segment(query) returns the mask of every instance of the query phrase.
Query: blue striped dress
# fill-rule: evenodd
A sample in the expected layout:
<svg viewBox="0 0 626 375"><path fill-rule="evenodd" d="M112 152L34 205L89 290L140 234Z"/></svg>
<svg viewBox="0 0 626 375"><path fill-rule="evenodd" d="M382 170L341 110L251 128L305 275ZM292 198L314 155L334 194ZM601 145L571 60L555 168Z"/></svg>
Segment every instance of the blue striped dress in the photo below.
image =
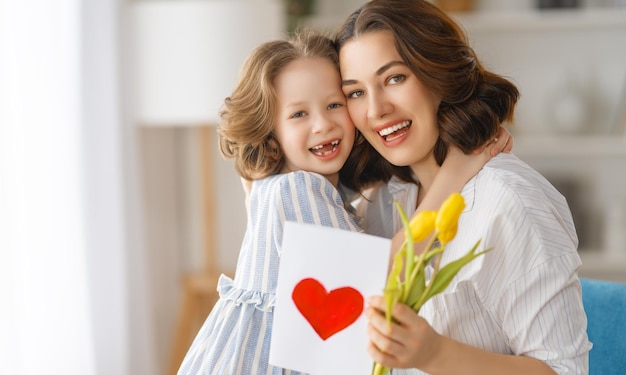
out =
<svg viewBox="0 0 626 375"><path fill-rule="evenodd" d="M249 208L246 231L241 248L234 281L222 274L218 283L219 299L194 340L179 370L178 375L279 374L300 374L297 372L275 367L268 364L273 314L284 223L290 221L315 224L353 231L360 231L353 218L345 209L343 200L336 188L323 176L310 172L300 171L277 175L253 182L249 200Z"/></svg>

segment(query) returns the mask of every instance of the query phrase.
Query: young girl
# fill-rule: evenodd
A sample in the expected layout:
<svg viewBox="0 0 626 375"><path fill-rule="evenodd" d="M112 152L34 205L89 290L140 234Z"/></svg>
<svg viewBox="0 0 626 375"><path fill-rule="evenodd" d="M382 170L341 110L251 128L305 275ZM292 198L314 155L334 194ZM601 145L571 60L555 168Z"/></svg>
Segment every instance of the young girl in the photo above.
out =
<svg viewBox="0 0 626 375"><path fill-rule="evenodd" d="M221 152L227 157L234 158L236 171L247 180L253 180L248 206L247 229L243 240L234 281L222 274L218 287L220 298L192 344L179 370L179 374L282 374L282 370L268 364L273 312L284 221L295 221L335 227L353 231L360 231L352 216L344 209L344 201L336 188L339 172L352 148L355 131L345 106L345 97L340 89L337 57L331 41L325 37L311 34L303 34L290 41L273 41L262 45L253 52L244 65L241 78L231 96L227 98L221 114L222 120L218 130Z"/></svg>
<svg viewBox="0 0 626 375"><path fill-rule="evenodd" d="M247 203L248 211L247 228L242 245L234 281L222 274L218 288L220 297L191 346L179 370L179 374L282 374L284 370L268 364L274 304L284 222L292 221L329 226L354 231L360 231L352 215L348 213L344 199L337 189L339 172L352 149L355 131L345 105L345 96L341 90L337 55L331 40L321 35L301 33L292 40L268 42L257 48L245 63L240 80L230 97L226 99L219 128L220 148L225 157L234 158L236 170L244 180L253 180ZM474 158L478 170L491 155L485 152ZM505 131L502 140L488 149L502 150L507 144ZM450 192L442 188L440 196L432 196L440 203ZM472 172L464 177L450 173L456 179L467 178Z"/></svg>

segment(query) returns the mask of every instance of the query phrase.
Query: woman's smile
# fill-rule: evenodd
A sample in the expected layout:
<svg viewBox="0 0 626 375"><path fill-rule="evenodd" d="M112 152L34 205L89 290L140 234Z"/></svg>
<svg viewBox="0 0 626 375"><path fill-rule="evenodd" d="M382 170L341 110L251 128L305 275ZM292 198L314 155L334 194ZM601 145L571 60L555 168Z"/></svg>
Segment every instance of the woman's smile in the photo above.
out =
<svg viewBox="0 0 626 375"><path fill-rule="evenodd" d="M388 31L370 31L348 41L340 50L340 67L342 75L342 89L347 98L348 110L355 125L371 145L386 159L391 163L398 166L410 166L413 170L438 167L433 158L433 149L439 137L439 129L437 121L437 112L441 99L424 85L411 70L394 47L395 41L392 33Z"/></svg>
<svg viewBox="0 0 626 375"><path fill-rule="evenodd" d="M392 142L399 139L407 134L412 123L410 120L406 120L399 123L389 126L385 125L382 130L379 130L378 133L384 140L386 142Z"/></svg>

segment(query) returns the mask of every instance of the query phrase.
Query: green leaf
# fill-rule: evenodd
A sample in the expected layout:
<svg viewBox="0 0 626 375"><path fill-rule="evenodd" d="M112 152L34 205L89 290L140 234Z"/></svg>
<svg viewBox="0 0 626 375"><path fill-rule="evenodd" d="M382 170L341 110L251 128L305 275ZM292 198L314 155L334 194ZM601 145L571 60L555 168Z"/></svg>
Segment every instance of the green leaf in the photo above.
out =
<svg viewBox="0 0 626 375"><path fill-rule="evenodd" d="M409 289L408 295L405 301L402 302L411 307L419 300L422 295L424 291L426 286L425 279L425 273L423 269L424 268L416 269L415 276L412 277L411 283L407 286ZM418 311L414 309L414 311Z"/></svg>
<svg viewBox="0 0 626 375"><path fill-rule="evenodd" d="M401 292L400 288L385 288L383 292L384 297L386 305L386 309L385 316L389 327L392 321L392 317L391 312L394 305L398 302Z"/></svg>
<svg viewBox="0 0 626 375"><path fill-rule="evenodd" d="M400 274L402 270L403 266L403 261L405 250L404 246L394 257L394 261L390 272L387 281L386 288L396 288L400 281Z"/></svg>
<svg viewBox="0 0 626 375"><path fill-rule="evenodd" d="M400 215L403 225L405 233L405 238L406 260L405 275L405 279L408 279L413 270L414 264L414 249L413 238L410 227L410 224L406 214L401 206L398 201L394 201ZM402 294L406 296L406 292Z"/></svg>
<svg viewBox="0 0 626 375"><path fill-rule="evenodd" d="M424 263L428 263L434 256L443 252L445 248L441 247L437 247L425 253L424 259Z"/></svg>
<svg viewBox="0 0 626 375"><path fill-rule="evenodd" d="M401 283L400 276L403 266L403 259L405 250L404 246L394 257L394 262L392 268L388 277L386 287L383 292L386 305L386 312L385 314L388 324L391 324L391 311L393 307L398 301L402 293L403 283Z"/></svg>
<svg viewBox="0 0 626 375"><path fill-rule="evenodd" d="M481 241L479 240L466 255L456 260L449 263L438 271L433 278L430 288L423 301L424 302L431 298L433 296L445 290L451 281L461 269L463 267L477 257L491 250L492 249L488 249L479 253L474 253Z"/></svg>

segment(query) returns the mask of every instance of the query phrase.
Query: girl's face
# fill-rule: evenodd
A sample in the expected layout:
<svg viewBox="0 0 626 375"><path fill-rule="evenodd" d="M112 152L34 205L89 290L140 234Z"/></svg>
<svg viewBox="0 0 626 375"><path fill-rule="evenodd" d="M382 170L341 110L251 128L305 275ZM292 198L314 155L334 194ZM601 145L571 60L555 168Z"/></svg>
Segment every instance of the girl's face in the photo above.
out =
<svg viewBox="0 0 626 375"><path fill-rule="evenodd" d="M286 163L283 172L303 170L319 173L327 177L333 184L337 185L339 171L347 159L354 142L355 130L347 110L345 96L341 90L339 73L336 68L330 61L320 58L301 58L290 63L280 72L274 83L278 101L276 125L274 133L285 155Z"/></svg>
<svg viewBox="0 0 626 375"><path fill-rule="evenodd" d="M437 122L437 111L441 99L421 83L404 62L394 46L394 37L390 31L374 31L362 35L346 43L340 51L340 66L343 92L347 98L349 113L356 126L362 133L370 144L389 162L398 166L410 166L419 178L419 170L424 167L430 168L437 166L433 152L439 134Z"/></svg>

